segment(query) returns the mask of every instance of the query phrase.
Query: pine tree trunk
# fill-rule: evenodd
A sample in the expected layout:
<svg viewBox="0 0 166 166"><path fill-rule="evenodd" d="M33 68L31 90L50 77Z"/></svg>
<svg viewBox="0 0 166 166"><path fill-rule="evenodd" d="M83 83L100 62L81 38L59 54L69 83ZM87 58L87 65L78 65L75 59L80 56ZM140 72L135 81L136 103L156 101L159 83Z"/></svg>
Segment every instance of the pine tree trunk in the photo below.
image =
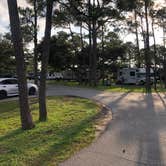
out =
<svg viewBox="0 0 166 166"><path fill-rule="evenodd" d="M89 33L89 84L91 87L92 83L92 28L91 23L92 11L91 2L92 1L88 0L88 7L89 5L88 11L89 15L88 13L89 17L88 27Z"/></svg>
<svg viewBox="0 0 166 166"><path fill-rule="evenodd" d="M92 69L93 82L92 80L93 83L93 86L96 86L97 84L97 35L96 30L94 25L95 25L94 23L92 33L93 47L93 58L92 65L93 63Z"/></svg>
<svg viewBox="0 0 166 166"><path fill-rule="evenodd" d="M47 0L47 7L46 22L45 33L43 47L43 51L41 61L41 69L40 80L39 97L39 120L41 121L45 121L47 120L47 116L46 99L46 79L47 71L48 61L50 49L50 40L51 32L52 18L53 0Z"/></svg>
<svg viewBox="0 0 166 166"><path fill-rule="evenodd" d="M15 0L9 0L7 1L8 3L9 13L11 30L13 46L14 46L16 62L16 66L18 79L19 95L20 112L21 118L22 129L30 129L34 127L31 114L29 108L28 97L27 86L26 73L24 57L23 45L22 41L22 37L20 27L20 23L18 14L17 1Z"/></svg>
<svg viewBox="0 0 166 166"><path fill-rule="evenodd" d="M135 32L136 38L137 52L137 67L140 68L141 66L141 58L140 54L139 41L138 31L137 18L137 13L135 9L134 13L135 19Z"/></svg>
<svg viewBox="0 0 166 166"><path fill-rule="evenodd" d="M93 12L92 27L92 39L93 43L92 48L93 48L92 59L92 85L95 86L97 85L97 37L96 26L96 22L95 18L94 11ZM95 0L93 0L93 9L95 8Z"/></svg>
<svg viewBox="0 0 166 166"><path fill-rule="evenodd" d="M145 54L146 70L146 92L150 92L151 90L151 85L150 72L151 62L150 53L149 38L149 27L148 12L148 2L145 0L145 12L146 28L146 33L145 48Z"/></svg>
<svg viewBox="0 0 166 166"><path fill-rule="evenodd" d="M166 52L164 55L163 61L164 75L164 88L166 88ZM166 47L165 38L165 26L163 26L163 41L164 49ZM162 22L164 22L164 19L162 19Z"/></svg>
<svg viewBox="0 0 166 166"><path fill-rule="evenodd" d="M154 27L154 18L152 18L152 32L154 47L154 89L157 90L157 56L156 58L157 54L156 56L157 51L156 46L156 41Z"/></svg>
<svg viewBox="0 0 166 166"><path fill-rule="evenodd" d="M34 82L37 86L38 84L38 60L37 45L37 0L34 0L33 4L34 8Z"/></svg>
<svg viewBox="0 0 166 166"><path fill-rule="evenodd" d="M105 63L104 58L104 24L102 27L102 40L101 38L102 47L101 56L102 54L101 68L102 81L102 85L106 84L104 82L105 77L104 70L104 61Z"/></svg>

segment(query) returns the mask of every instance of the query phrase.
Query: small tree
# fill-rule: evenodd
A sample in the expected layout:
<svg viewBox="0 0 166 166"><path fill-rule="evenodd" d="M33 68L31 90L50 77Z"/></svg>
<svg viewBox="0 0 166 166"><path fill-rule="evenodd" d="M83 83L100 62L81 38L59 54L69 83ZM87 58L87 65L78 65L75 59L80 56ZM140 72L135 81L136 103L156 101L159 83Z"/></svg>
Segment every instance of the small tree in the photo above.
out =
<svg viewBox="0 0 166 166"><path fill-rule="evenodd" d="M46 20L45 33L43 45L43 50L41 60L41 70L40 79L39 96L39 120L42 121L46 121L47 117L46 99L46 78L48 62L49 55L50 49L50 38L51 34L52 18L53 0L47 0L47 7Z"/></svg>
<svg viewBox="0 0 166 166"><path fill-rule="evenodd" d="M15 52L16 64L18 80L19 92L19 97L20 109L22 128L25 129L30 129L34 127L31 114L29 110L28 98L27 94L27 85L25 68L24 55L23 49L22 38L21 34L19 18L18 14L17 1L15 0L8 0L8 4L10 21L11 30L13 43Z"/></svg>

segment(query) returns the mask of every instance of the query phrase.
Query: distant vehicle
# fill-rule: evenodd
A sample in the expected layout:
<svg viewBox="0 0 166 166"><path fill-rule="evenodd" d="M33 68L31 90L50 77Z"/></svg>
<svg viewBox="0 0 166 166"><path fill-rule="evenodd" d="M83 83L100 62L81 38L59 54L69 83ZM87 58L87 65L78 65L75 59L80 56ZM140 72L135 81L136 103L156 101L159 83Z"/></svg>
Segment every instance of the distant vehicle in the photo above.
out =
<svg viewBox="0 0 166 166"><path fill-rule="evenodd" d="M18 86L18 80L14 78L0 78L0 99L6 98L6 97L19 95ZM38 91L38 87L34 84L30 83L27 84L28 90L28 94L31 95L36 95Z"/></svg>
<svg viewBox="0 0 166 166"><path fill-rule="evenodd" d="M35 78L35 77L34 73L28 73L27 78L30 80L34 80ZM40 81L40 73L37 73L37 76Z"/></svg>
<svg viewBox="0 0 166 166"><path fill-rule="evenodd" d="M118 73L117 83L122 84L129 84L144 85L146 82L146 69L144 68L123 68L119 70ZM154 73L152 69L151 70L150 72L151 76L151 84L153 84L154 80L154 76L153 78Z"/></svg>
<svg viewBox="0 0 166 166"><path fill-rule="evenodd" d="M77 72L69 69L70 70L66 70L62 71L63 79L64 80L77 80Z"/></svg>
<svg viewBox="0 0 166 166"><path fill-rule="evenodd" d="M52 73L48 73L47 75L47 79L50 80L58 80L63 79L63 77L62 73L56 72Z"/></svg>

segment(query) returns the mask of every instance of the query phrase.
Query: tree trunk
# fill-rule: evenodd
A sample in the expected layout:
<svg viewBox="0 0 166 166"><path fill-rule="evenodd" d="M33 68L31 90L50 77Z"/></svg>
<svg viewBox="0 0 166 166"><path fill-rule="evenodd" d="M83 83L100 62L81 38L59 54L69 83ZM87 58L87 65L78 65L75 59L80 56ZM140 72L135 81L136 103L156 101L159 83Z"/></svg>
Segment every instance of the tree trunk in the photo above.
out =
<svg viewBox="0 0 166 166"><path fill-rule="evenodd" d="M92 57L92 79L93 77L92 81L92 85L95 86L97 85L97 76L96 78L97 74L97 37L96 26L96 22L94 12L93 10L92 27L92 35L93 47L92 45L93 50ZM95 8L95 0L93 0L93 9Z"/></svg>
<svg viewBox="0 0 166 166"><path fill-rule="evenodd" d="M93 42L93 58L92 65L93 63L92 69L92 73L93 79L92 83L93 81L93 86L96 86L97 84L97 36L95 26L94 25L96 24L93 24L92 36Z"/></svg>
<svg viewBox="0 0 166 166"><path fill-rule="evenodd" d="M37 0L35 0L33 1L34 11L34 82L37 86L38 84L38 60L37 45Z"/></svg>
<svg viewBox="0 0 166 166"><path fill-rule="evenodd" d="M47 7L46 20L45 33L43 47L43 51L41 61L41 69L40 80L39 97L39 120L42 121L46 121L47 117L46 99L46 79L47 71L48 61L50 49L50 40L51 32L52 18L53 0L47 0Z"/></svg>
<svg viewBox="0 0 166 166"><path fill-rule="evenodd" d="M105 77L104 70L104 61L105 63L104 58L105 60L104 55L104 24L102 27L102 37L101 41L102 45L102 52L101 50L102 59L101 64L102 62L101 67L102 82L102 85L106 84L104 82Z"/></svg>
<svg viewBox="0 0 166 166"><path fill-rule="evenodd" d="M164 65L163 63L164 69L164 88L166 88L166 55L164 55Z"/></svg>
<svg viewBox="0 0 166 166"><path fill-rule="evenodd" d="M143 26L144 26L143 18L140 14L141 26L142 35L144 46L145 49L146 47L146 37Z"/></svg>
<svg viewBox="0 0 166 166"><path fill-rule="evenodd" d="M156 41L154 27L154 18L152 18L152 32L154 47L154 89L157 90L157 77L156 79L157 73L157 61L156 52L157 54L156 45Z"/></svg>
<svg viewBox="0 0 166 166"><path fill-rule="evenodd" d="M81 55L83 59L83 64L82 69L83 67L84 78L83 80L86 86L87 83L87 72L86 68L87 70L86 65L86 58L83 53L84 46L83 35L83 27L82 22L81 20L80 28L80 32L81 46Z"/></svg>
<svg viewBox="0 0 166 166"><path fill-rule="evenodd" d="M7 1L8 3L9 12L11 31L13 44L15 52L16 64L17 74L18 78L19 96L20 111L21 119L22 129L30 129L34 127L31 114L29 108L28 97L27 86L26 73L24 57L23 45L22 41L22 37L20 27L20 23L18 14L17 1L15 0L9 0Z"/></svg>
<svg viewBox="0 0 166 166"><path fill-rule="evenodd" d="M151 62L150 53L149 38L149 27L148 12L148 2L145 0L145 12L146 28L146 33L145 48L145 55L146 71L146 92L150 92L151 90L151 85L150 72Z"/></svg>
<svg viewBox="0 0 166 166"><path fill-rule="evenodd" d="M69 29L72 42L73 46L74 54L74 56L72 60L72 74L74 72L75 68L75 63L74 58L76 58L78 54L78 49L74 39L74 34L72 30L70 22L67 24L69 25ZM82 78L80 77L80 73L81 69L79 64L78 67L78 80L80 85L82 82ZM77 60L78 62L78 57ZM72 78L73 80L73 75Z"/></svg>
<svg viewBox="0 0 166 166"><path fill-rule="evenodd" d="M135 9L134 13L135 21L135 32L136 38L137 52L137 59L136 57L137 61L137 67L140 68L141 66L141 60L140 56L141 58L140 54L139 41L138 30L137 17L137 13Z"/></svg>
<svg viewBox="0 0 166 166"><path fill-rule="evenodd" d="M92 9L91 4L91 0L88 0L88 7L89 5L88 11L89 15L88 13L89 17L88 27L89 31L89 84L91 87L92 83L92 28L91 23L92 11L91 11Z"/></svg>
<svg viewBox="0 0 166 166"><path fill-rule="evenodd" d="M166 88L166 52L164 55L163 61L164 75L164 88ZM164 49L166 47L165 38L165 28L163 25L163 41ZM164 22L164 20L161 21Z"/></svg>

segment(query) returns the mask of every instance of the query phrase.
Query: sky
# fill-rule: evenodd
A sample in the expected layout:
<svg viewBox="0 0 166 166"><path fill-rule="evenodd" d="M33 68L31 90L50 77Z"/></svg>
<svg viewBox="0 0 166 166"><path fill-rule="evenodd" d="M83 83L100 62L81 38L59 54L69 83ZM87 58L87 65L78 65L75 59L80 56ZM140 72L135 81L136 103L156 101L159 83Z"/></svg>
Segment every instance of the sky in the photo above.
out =
<svg viewBox="0 0 166 166"><path fill-rule="evenodd" d="M7 0L0 0L0 33L2 33L2 34L6 32L9 32L9 18L8 13ZM45 21L44 19L40 19L39 22L39 38L41 39L43 36L44 35ZM131 34L124 34L123 36L122 34L122 38L125 42L129 41L133 41L132 42L136 39L134 38L136 37ZM162 42L162 31L158 28L157 27L156 32L157 43L161 44ZM18 6L25 7L29 6L28 5L26 2L26 0L17 0L18 4ZM155 0L159 5L164 4L164 1L166 0ZM52 30L52 34L54 34L58 31L54 29ZM78 31L78 28L73 28L74 31ZM152 40L150 41L151 43L152 45ZM61 29L60 29L58 30L63 30Z"/></svg>

